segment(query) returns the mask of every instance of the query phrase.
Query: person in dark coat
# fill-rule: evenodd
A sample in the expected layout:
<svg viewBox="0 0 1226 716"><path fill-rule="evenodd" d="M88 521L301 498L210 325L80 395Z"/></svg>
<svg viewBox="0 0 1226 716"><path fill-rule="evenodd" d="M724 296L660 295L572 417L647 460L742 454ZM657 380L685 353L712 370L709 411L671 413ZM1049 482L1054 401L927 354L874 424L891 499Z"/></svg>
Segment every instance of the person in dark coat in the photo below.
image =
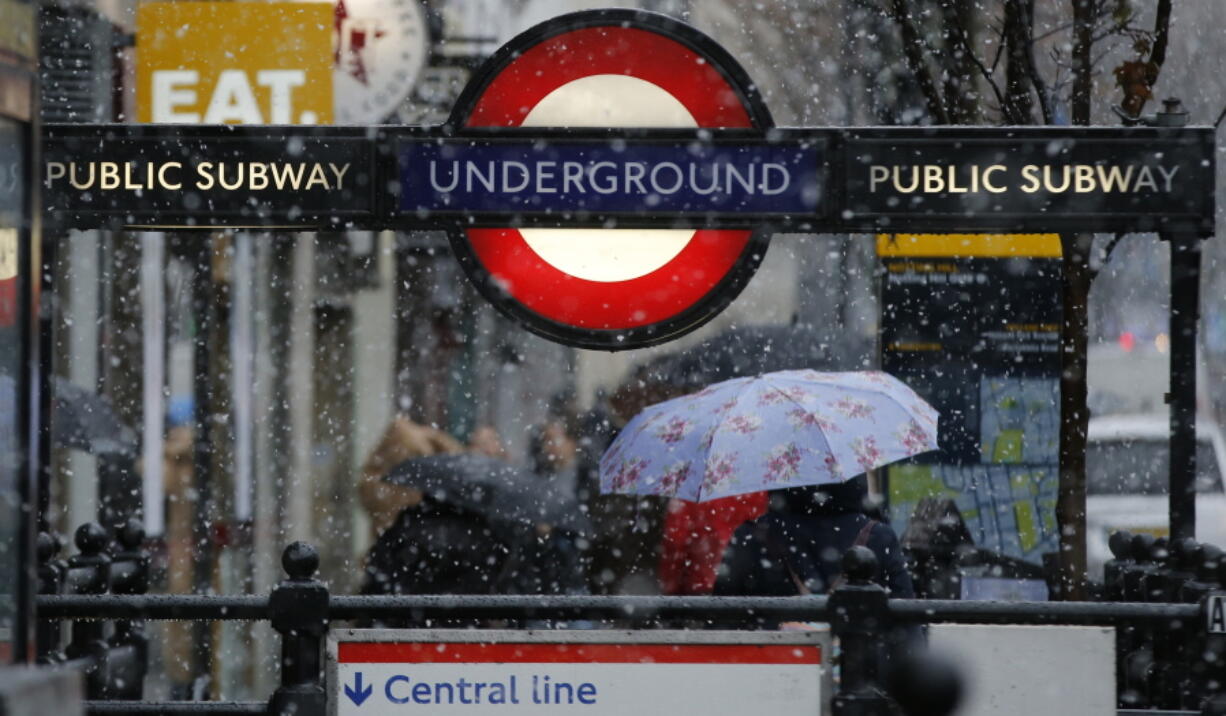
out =
<svg viewBox="0 0 1226 716"><path fill-rule="evenodd" d="M888 589L893 598L914 598L914 591L897 536L890 526L869 516L867 478L860 476L840 484L793 488L772 492L766 514L738 528L726 550L714 591L715 595L766 596L787 596L828 593L841 577L841 560L844 553L855 545L867 546L878 558L877 582Z"/></svg>

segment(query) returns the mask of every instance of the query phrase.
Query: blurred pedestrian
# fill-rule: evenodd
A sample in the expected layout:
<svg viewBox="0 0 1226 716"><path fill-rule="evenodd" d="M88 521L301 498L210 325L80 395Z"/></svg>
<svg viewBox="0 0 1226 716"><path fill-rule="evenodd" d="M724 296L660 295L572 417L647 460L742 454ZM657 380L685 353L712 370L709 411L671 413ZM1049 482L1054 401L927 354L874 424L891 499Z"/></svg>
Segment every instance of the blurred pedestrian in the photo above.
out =
<svg viewBox="0 0 1226 716"><path fill-rule="evenodd" d="M507 586L514 592L532 594L587 594L586 557L584 553L589 544L555 525L541 523L536 526L534 534L524 534L512 547L516 563ZM543 482L542 489L553 491L574 499L577 494L578 445L562 420L556 419L542 424L531 432L529 444L529 464L537 478Z"/></svg>
<svg viewBox="0 0 1226 716"><path fill-rule="evenodd" d="M376 538L393 523L405 508L418 505L422 499L421 491L385 483L382 478L392 468L408 459L443 453L463 453L464 446L448 434L436 428L416 423L402 416L396 416L388 426L380 440L364 464L358 486L361 503L370 515L373 535Z"/></svg>
<svg viewBox="0 0 1226 716"><path fill-rule="evenodd" d="M473 429L469 436L467 447L468 452L478 454L497 459L506 460L508 455L500 435L496 429L486 424Z"/></svg>
<svg viewBox="0 0 1226 716"><path fill-rule="evenodd" d="M698 503L674 499L669 501L667 514L664 521L658 570L661 592L668 595L709 595L715 586L718 570L727 546L738 526L764 515L767 503L767 492L755 492Z"/></svg>
<svg viewBox="0 0 1226 716"><path fill-rule="evenodd" d="M553 489L560 490L569 495L577 496L578 443L569 433L564 423L559 420L551 420L533 430L530 436L529 447L529 466L540 479L548 482Z"/></svg>
<svg viewBox="0 0 1226 716"><path fill-rule="evenodd" d="M718 595L784 596L827 593L841 578L842 555L853 546L867 546L877 556L878 570L875 581L888 589L892 597L913 598L914 591L897 535L887 523L874 519L867 514L874 506L869 501L867 478L863 475L839 484L791 488L770 493L766 515L737 529L727 550L714 591Z"/></svg>

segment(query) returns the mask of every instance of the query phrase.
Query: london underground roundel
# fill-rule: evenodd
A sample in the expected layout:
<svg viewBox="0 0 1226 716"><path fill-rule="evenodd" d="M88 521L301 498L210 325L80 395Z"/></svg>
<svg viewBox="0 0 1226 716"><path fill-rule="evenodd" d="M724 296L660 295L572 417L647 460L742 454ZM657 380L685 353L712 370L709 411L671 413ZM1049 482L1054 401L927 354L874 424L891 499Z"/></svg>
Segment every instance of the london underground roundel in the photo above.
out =
<svg viewBox="0 0 1226 716"><path fill-rule="evenodd" d="M613 350L647 346L670 340L699 327L726 307L747 284L765 253L769 238L764 232L740 229L609 229L484 228L451 230L451 244L467 274L486 298L530 330L558 342L580 347ZM597 10L562 16L526 31L501 48L481 69L458 100L448 123L456 129L486 127L644 127L769 128L771 116L744 71L717 43L695 30L661 15L633 10Z"/></svg>

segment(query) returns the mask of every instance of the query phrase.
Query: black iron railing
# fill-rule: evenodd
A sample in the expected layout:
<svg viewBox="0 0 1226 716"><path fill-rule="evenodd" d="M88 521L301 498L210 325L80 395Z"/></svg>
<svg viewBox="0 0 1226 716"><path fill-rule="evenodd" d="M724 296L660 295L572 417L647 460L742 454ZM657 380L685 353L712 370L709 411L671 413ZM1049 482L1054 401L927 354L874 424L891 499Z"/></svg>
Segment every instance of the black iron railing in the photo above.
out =
<svg viewBox="0 0 1226 716"><path fill-rule="evenodd" d="M753 629L793 620L829 622L841 645L841 678L833 702L837 716L896 713L883 685L882 650L886 634L904 625L942 623L1109 625L1117 627L1121 708L1156 708L1206 714L1226 714L1226 636L1208 633L1207 603L1221 588L1226 571L1220 550L1185 541L1169 549L1163 541L1120 535L1111 542L1117 558L1108 565L1106 592L1111 602L996 602L894 599L870 580L876 571L876 557L866 548L854 548L843 558L847 580L828 596L772 598L748 597L397 595L375 596L332 595L315 576L319 560L313 547L299 541L286 548L282 560L287 576L266 596L147 595L148 559L139 548L144 533L132 522L112 540L96 524L81 527L75 537L80 553L64 562L56 559L57 541L44 534L39 543L41 595L38 599L40 660L49 663L74 663L86 672L90 714L287 714L323 716L327 706L322 653L330 623L338 621L410 621L421 626L437 620L595 620L624 627L648 629L679 624ZM142 702L148 659L144 620L268 620L280 636L281 662L280 685L267 702Z"/></svg>

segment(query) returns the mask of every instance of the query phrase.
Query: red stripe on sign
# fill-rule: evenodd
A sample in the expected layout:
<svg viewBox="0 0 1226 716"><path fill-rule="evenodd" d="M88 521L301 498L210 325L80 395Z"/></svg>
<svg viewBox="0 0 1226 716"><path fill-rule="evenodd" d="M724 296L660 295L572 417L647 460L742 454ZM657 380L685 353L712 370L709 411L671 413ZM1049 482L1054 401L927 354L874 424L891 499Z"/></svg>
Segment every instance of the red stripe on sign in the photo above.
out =
<svg viewBox="0 0 1226 716"><path fill-rule="evenodd" d="M820 648L813 645L673 645L651 644L575 644L392 642L344 642L338 644L338 661L344 663L566 663L681 664L821 664Z"/></svg>

